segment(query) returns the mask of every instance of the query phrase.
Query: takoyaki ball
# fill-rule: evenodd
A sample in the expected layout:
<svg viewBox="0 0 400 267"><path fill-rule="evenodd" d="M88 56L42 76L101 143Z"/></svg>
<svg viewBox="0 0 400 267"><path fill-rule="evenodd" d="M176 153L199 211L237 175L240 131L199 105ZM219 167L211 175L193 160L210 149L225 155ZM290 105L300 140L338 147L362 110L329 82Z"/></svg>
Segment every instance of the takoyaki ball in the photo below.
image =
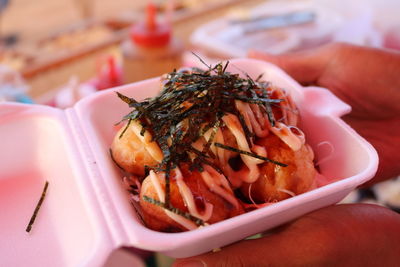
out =
<svg viewBox="0 0 400 267"><path fill-rule="evenodd" d="M213 142L221 143L227 146L238 148L238 145L236 139L232 133L226 126L222 126L214 138ZM238 155L238 153L233 151L227 150L222 148L218 148L214 146L210 146L216 151L216 155L220 160L219 164L221 165L225 160L234 157ZM219 166L223 169L224 166Z"/></svg>
<svg viewBox="0 0 400 267"><path fill-rule="evenodd" d="M208 152L210 156L208 160L219 166L220 169L224 170L225 164L226 161L238 155L238 153L233 151L228 150L211 145ZM236 139L230 130L225 126L221 126L215 134L212 142L224 144L231 147L238 148L238 145ZM192 145L194 148L200 151L203 151L206 145L214 130L212 128L204 134L204 137L200 138L194 143Z"/></svg>
<svg viewBox="0 0 400 267"><path fill-rule="evenodd" d="M198 228L195 223L178 215L174 216L179 219L173 219L167 215L165 209L144 199L146 197L160 201L158 189L162 191L165 195L165 180L159 173L155 177L150 175L143 180L140 195L140 203L143 219L147 227L156 231L169 232L180 232ZM244 213L243 207L238 201L236 207L219 195L211 191L203 180L201 174L197 171L190 171L187 166L181 166L180 170L184 181L193 196L194 203L197 210L200 215L211 214L205 223L210 224ZM170 186L170 202L172 206L188 214L189 214L188 204L186 205L179 188L174 171L171 171ZM185 226L177 222L187 222L190 226ZM158 181L158 186L152 179L156 177Z"/></svg>
<svg viewBox="0 0 400 267"><path fill-rule="evenodd" d="M140 133L143 127L136 121L131 121L128 127L124 126L121 128L115 136L111 147L111 151L113 158L118 165L126 171L139 176L143 176L145 173L145 165L150 166L155 166L162 161L163 156L162 152L156 142L153 141L150 133L147 130L142 137Z"/></svg>
<svg viewBox="0 0 400 267"><path fill-rule="evenodd" d="M275 135L271 134L266 137L258 140L257 144L265 147L267 151L267 157L274 160L289 165L285 167L268 162L263 163L260 165L260 177L252 184L245 183L241 188L242 193L250 200L256 203L275 202L309 191L314 181L316 173L313 162L313 154L308 147L308 145L302 145L300 149L294 151Z"/></svg>

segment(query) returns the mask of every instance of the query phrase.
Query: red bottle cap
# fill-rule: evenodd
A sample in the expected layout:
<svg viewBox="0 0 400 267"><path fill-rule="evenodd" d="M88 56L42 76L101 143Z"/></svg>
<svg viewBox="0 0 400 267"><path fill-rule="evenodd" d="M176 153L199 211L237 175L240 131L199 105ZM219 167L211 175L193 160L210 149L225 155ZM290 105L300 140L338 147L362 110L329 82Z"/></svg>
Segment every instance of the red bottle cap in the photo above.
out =
<svg viewBox="0 0 400 267"><path fill-rule="evenodd" d="M149 3L147 7L146 14L146 21L137 23L132 27L130 35L132 41L136 44L141 46L152 47L157 47L164 46L169 43L171 36L171 28L166 24L161 24L157 23L156 18L156 8L153 3Z"/></svg>

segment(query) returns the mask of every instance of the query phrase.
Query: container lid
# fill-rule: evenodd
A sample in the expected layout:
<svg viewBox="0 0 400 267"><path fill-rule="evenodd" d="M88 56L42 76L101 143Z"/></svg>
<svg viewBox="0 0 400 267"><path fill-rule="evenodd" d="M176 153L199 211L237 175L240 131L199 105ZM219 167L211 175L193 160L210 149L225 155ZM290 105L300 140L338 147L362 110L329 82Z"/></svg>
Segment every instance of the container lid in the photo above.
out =
<svg viewBox="0 0 400 267"><path fill-rule="evenodd" d="M158 47L167 45L169 43L171 36L171 30L170 26L166 23L162 24L157 22L156 15L156 8L154 4L148 3L146 11L146 17L145 21L138 22L137 24L133 25L130 34L131 40L136 44L141 46L150 47Z"/></svg>
<svg viewBox="0 0 400 267"><path fill-rule="evenodd" d="M2 213L0 223L0 233L2 241L0 241L0 266L21 266L29 264L29 266L101 266L113 249L117 247L116 240L108 230L108 226L92 184L88 179L92 174L85 164L80 149L76 146L77 140L68 125L68 119L64 111L49 107L36 105L25 105L13 103L0 103L0 166L0 209ZM35 208L43 193L42 203L34 216ZM44 191L46 180L48 185Z"/></svg>

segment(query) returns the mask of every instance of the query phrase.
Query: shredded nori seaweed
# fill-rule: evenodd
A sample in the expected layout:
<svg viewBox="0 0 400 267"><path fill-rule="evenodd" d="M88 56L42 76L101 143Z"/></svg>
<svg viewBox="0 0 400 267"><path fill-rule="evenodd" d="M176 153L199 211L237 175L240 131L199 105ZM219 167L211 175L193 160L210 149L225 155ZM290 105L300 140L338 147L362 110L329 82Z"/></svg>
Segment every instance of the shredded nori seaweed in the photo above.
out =
<svg viewBox="0 0 400 267"><path fill-rule="evenodd" d="M261 156L254 153L253 153L235 148L230 146L228 146L218 143L214 143L215 146L218 147L235 152L249 156L259 159L269 162L270 162L283 167L287 167L289 165L279 162L275 161L266 157Z"/></svg>
<svg viewBox="0 0 400 267"><path fill-rule="evenodd" d="M237 109L235 104L237 100L259 106L261 111L266 114L272 126L276 123L270 105L280 103L283 99L271 99L268 94L269 82L260 82L261 74L255 81L246 74L244 78L226 71L229 61L225 64L220 63L214 66L208 65L199 57L200 61L206 66L208 70L203 70L195 68L191 70L175 71L167 74L161 92L158 96L139 102L134 99L117 92L118 97L133 109L130 113L124 116L122 121L129 121L119 137L121 138L133 120L138 121L142 127L141 135L147 130L152 134L153 141L157 142L163 154L163 160L158 166L146 166L146 173L151 169L158 171L166 171L166 194L165 203L161 203L163 207L174 212L170 202L170 171L183 163L187 163L191 170L203 171L203 165L209 165L221 174L221 169L212 161L215 157L210 148L212 144L221 148L227 149L283 166L287 165L255 154L220 144L214 142L214 137L219 128L224 125L222 118L227 113L233 114L237 116L243 129L248 143L252 146L255 136L249 129L243 117ZM212 129L209 139L203 146L202 150L195 149L192 145L210 129ZM159 204L156 200L144 199L149 202Z"/></svg>
<svg viewBox="0 0 400 267"><path fill-rule="evenodd" d="M183 211L165 203L145 195L146 196L143 196L144 201L146 201L152 204L156 205L174 213L184 217L185 218L190 220L197 224L198 226L204 225L204 221L194 216L189 213Z"/></svg>
<svg viewBox="0 0 400 267"><path fill-rule="evenodd" d="M33 214L30 219L30 220L26 229L26 232L30 232L35 221L38 213L40 209L46 195L49 183L50 182L46 181L40 198L36 206Z"/></svg>

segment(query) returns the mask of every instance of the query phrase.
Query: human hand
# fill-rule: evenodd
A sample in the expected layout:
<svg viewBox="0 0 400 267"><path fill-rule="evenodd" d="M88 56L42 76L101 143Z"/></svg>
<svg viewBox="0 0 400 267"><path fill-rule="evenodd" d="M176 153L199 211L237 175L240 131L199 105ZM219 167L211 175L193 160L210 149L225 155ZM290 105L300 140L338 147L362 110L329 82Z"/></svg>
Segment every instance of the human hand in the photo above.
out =
<svg viewBox="0 0 400 267"><path fill-rule="evenodd" d="M350 114L344 116L343 119L374 146L378 153L380 160L378 171L375 177L370 181L368 185L400 175L400 53L338 43L307 51L283 55L271 55L255 51L249 52L249 57L268 61L279 66L297 81L304 85L316 85L330 89L334 94L353 107Z"/></svg>
<svg viewBox="0 0 400 267"><path fill-rule="evenodd" d="M348 204L327 207L308 214L264 237L254 240L245 240L224 248L218 252L211 252L203 255L185 259L180 259L175 262L174 267L188 266L299 266L398 266L398 255L400 255L400 215L380 206L364 204Z"/></svg>

